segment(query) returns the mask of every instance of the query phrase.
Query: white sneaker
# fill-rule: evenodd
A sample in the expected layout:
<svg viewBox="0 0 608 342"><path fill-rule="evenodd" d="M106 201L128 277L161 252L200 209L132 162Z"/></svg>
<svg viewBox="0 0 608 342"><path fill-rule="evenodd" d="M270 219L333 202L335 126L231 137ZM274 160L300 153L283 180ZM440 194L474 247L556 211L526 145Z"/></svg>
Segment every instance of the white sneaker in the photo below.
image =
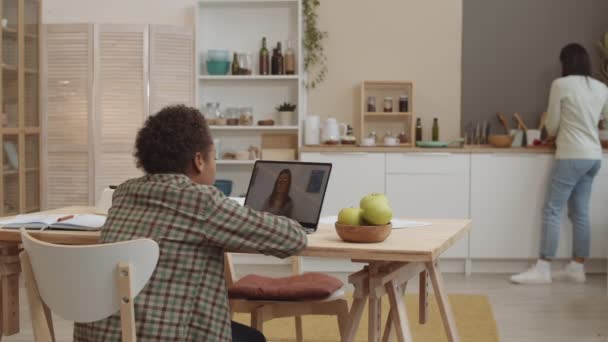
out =
<svg viewBox="0 0 608 342"><path fill-rule="evenodd" d="M585 283L586 277L584 268L583 264L576 262L572 261L566 265L563 270L556 272L555 279L571 281L577 283Z"/></svg>
<svg viewBox="0 0 608 342"><path fill-rule="evenodd" d="M511 282L518 284L550 284L552 281L551 274L550 265L549 261L539 260L536 264L526 271L512 276L510 277Z"/></svg>

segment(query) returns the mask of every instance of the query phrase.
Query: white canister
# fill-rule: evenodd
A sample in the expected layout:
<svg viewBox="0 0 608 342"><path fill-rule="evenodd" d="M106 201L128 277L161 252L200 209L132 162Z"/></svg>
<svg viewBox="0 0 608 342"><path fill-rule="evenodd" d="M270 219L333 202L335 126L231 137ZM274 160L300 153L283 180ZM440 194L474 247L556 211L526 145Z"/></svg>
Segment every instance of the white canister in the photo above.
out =
<svg viewBox="0 0 608 342"><path fill-rule="evenodd" d="M305 122L304 132L305 136L304 143L306 145L320 145L320 116L316 115L310 115L306 117Z"/></svg>

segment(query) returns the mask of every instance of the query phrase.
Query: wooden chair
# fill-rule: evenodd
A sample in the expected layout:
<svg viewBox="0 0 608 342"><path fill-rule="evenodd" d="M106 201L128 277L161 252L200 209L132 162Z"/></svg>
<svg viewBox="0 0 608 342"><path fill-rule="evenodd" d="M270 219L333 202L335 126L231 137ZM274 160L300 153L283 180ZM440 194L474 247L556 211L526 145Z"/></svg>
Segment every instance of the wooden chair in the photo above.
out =
<svg viewBox="0 0 608 342"><path fill-rule="evenodd" d="M323 315L336 316L340 335L344 338L344 334L347 327L349 312L347 300L344 297L344 290L340 289L326 299L317 301L272 301L256 300L230 299L230 307L232 313L249 313L251 316L251 327L256 328L258 331L263 332L263 324L267 321L278 318L291 317L295 317L296 341L303 342L302 315ZM235 275L231 257L229 253L225 253L224 268L226 283L228 287L232 286L235 281ZM301 274L300 257L291 257L293 275Z"/></svg>
<svg viewBox="0 0 608 342"><path fill-rule="evenodd" d="M35 239L22 228L21 233L24 250L20 255L22 269L24 274L35 340L41 342L55 341L51 312L55 313L66 320L85 323L101 320L120 310L122 337L122 341L128 342L136 341L136 335L133 300L146 284L155 270L159 255L159 247L155 241L148 239L141 239L117 243L83 246L68 246L51 244Z"/></svg>

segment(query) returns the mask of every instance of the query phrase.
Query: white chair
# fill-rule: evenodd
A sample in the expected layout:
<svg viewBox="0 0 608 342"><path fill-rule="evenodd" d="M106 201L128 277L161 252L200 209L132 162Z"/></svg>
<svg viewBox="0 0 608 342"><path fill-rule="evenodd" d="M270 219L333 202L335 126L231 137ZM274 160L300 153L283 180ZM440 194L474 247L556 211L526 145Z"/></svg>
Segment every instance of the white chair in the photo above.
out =
<svg viewBox="0 0 608 342"><path fill-rule="evenodd" d="M122 341L127 342L136 341L136 335L133 300L144 287L155 270L159 255L159 247L155 241L148 239L141 239L116 243L84 246L67 246L48 243L35 239L22 228L21 232L24 249L20 256L22 269L24 273L35 340L46 342L55 340L51 315L52 311L66 320L83 323L98 321L120 311L122 336Z"/></svg>

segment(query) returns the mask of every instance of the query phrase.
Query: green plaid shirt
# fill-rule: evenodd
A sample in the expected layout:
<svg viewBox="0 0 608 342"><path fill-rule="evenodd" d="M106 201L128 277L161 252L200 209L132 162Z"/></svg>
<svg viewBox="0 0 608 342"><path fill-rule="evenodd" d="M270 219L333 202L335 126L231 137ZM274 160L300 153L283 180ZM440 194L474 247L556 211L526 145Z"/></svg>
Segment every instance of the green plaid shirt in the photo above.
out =
<svg viewBox="0 0 608 342"><path fill-rule="evenodd" d="M119 186L113 197L113 204L101 234L101 240L106 243L141 238L151 238L159 244L160 256L156 270L147 284L135 299L135 315L138 341L194 341L198 342L231 341L230 316L223 270L223 254L225 250L248 250L283 258L295 254L306 246L307 237L297 222L289 219L255 211L227 198L213 187L194 184L186 175L168 174L158 174L130 180ZM97 322L75 324L74 341L121 341L120 318L118 313L108 318Z"/></svg>

